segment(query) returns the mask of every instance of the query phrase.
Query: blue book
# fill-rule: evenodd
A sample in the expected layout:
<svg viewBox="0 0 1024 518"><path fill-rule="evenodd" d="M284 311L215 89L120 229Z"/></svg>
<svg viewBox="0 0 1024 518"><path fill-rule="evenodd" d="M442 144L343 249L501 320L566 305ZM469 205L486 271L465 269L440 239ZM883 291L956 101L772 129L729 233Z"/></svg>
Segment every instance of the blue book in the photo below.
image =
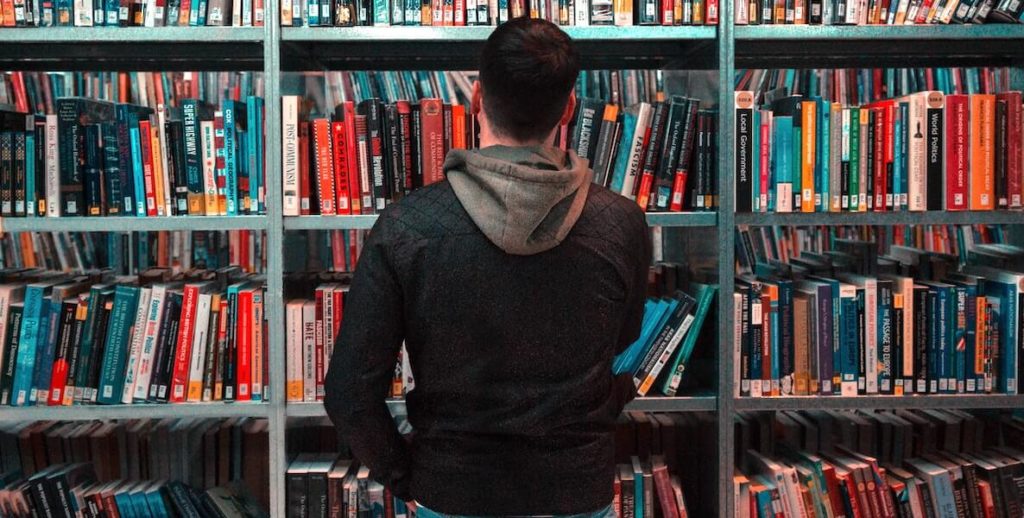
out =
<svg viewBox="0 0 1024 518"><path fill-rule="evenodd" d="M240 214L238 190L239 184L239 178L237 164L237 150L236 117L245 113L239 113L238 109L241 105L230 99L225 99L222 103L223 124L224 172L226 187L226 213L231 216Z"/></svg>
<svg viewBox="0 0 1024 518"><path fill-rule="evenodd" d="M16 369L12 387L12 406L24 406L29 404L29 396L34 378L37 356L37 347L42 345L39 335L41 320L46 318L49 310L49 303L43 299L50 293L52 286L60 281L49 280L28 285L25 292L23 316L20 327L20 338L19 347L16 359Z"/></svg>
<svg viewBox="0 0 1024 518"><path fill-rule="evenodd" d="M117 509L121 517L126 518L140 518L136 511L129 492L128 491L132 489L132 485L128 485L119 487L114 494L114 498Z"/></svg>
<svg viewBox="0 0 1024 518"><path fill-rule="evenodd" d="M687 331L679 348L679 352L663 372L668 372L662 388L662 393L667 396L674 396L680 385L686 364L693 352L703 324L711 308L718 286L694 283L696 292L694 297L696 301L696 309L693 322Z"/></svg>
<svg viewBox="0 0 1024 518"><path fill-rule="evenodd" d="M668 307L668 303L662 300L657 301L649 300L645 304L645 310L639 338L624 351L617 356L613 364L613 373L617 375L633 371L632 367L638 356L642 356L642 351L645 350L645 346L656 332L656 326Z"/></svg>
<svg viewBox="0 0 1024 518"><path fill-rule="evenodd" d="M629 359L631 363L629 364L627 372L630 372L636 375L638 370L642 367L642 361L647 355L662 330L667 324L672 315L675 311L679 303L678 299L671 298L661 301L667 304L663 312L654 324L651 334L647 336L643 346L638 352L638 355Z"/></svg>
<svg viewBox="0 0 1024 518"><path fill-rule="evenodd" d="M146 206L144 182L144 174L142 164L142 156L140 136L140 132L137 119L134 115L129 115L129 132L133 171L134 187L134 198L136 215L142 217L146 217Z"/></svg>
<svg viewBox="0 0 1024 518"><path fill-rule="evenodd" d="M250 200L249 213L254 214L259 214L264 212L263 202L259 194L263 190L264 176L263 168L264 144L262 133L264 101L261 97L248 96L246 110L248 121L246 135L249 143L246 155L249 159L247 171L249 180L249 191L248 196Z"/></svg>
<svg viewBox="0 0 1024 518"><path fill-rule="evenodd" d="M144 491L144 483L139 483L138 485L134 486L128 494L128 500L138 518L154 518L152 513L149 510L147 501Z"/></svg>
<svg viewBox="0 0 1024 518"><path fill-rule="evenodd" d="M622 134L615 163L613 167L613 173L609 189L615 193L621 193L628 165L631 145L637 124L637 114L633 113L631 109L623 113L623 119Z"/></svg>
<svg viewBox="0 0 1024 518"><path fill-rule="evenodd" d="M816 148L816 197L815 201L816 211L829 212L831 205L830 201L833 193L830 192L830 150L831 130L830 125L831 119L830 104L826 101L819 98L817 111L818 142Z"/></svg>
<svg viewBox="0 0 1024 518"><path fill-rule="evenodd" d="M44 346L40 347L36 362L37 366L29 398L31 405L41 401L44 405L49 393L50 385L57 339L60 315L62 305L60 300L51 297L44 299L44 305L46 316L41 321L39 335Z"/></svg>
<svg viewBox="0 0 1024 518"><path fill-rule="evenodd" d="M155 483L145 489L144 494L150 513L156 518L171 518L170 513L162 496L160 490L161 484Z"/></svg>

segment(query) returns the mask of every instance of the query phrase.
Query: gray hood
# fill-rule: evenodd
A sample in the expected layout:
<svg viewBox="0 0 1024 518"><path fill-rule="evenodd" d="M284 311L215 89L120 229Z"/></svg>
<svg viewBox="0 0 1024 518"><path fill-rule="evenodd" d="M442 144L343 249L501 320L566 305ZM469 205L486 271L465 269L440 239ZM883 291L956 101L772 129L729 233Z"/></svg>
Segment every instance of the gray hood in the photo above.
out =
<svg viewBox="0 0 1024 518"><path fill-rule="evenodd" d="M581 214L593 176L586 160L578 157L575 153L548 146L515 147L491 146L477 150L450 150L445 162L444 170L456 196L477 226L494 244L509 254L530 255L546 251L558 245L570 231Z"/></svg>

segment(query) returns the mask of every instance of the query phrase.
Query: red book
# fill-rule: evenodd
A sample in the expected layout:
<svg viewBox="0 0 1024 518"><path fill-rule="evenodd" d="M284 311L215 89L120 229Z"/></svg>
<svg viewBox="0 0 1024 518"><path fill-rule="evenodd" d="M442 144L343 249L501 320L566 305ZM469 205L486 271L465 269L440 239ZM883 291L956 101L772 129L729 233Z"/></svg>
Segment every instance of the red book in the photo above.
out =
<svg viewBox="0 0 1024 518"><path fill-rule="evenodd" d="M236 321L236 328L235 332L237 353L236 362L236 384L237 388L235 400L240 401L251 401L250 387L252 375L251 341L252 311L252 303L254 288L247 288L239 291L237 296Z"/></svg>
<svg viewBox="0 0 1024 518"><path fill-rule="evenodd" d="M825 479L827 491L829 495L839 495L839 480L836 474L835 468L830 464L826 463L822 463L822 471ZM840 516L844 514L843 506L838 496L835 498L830 498L830 504L835 516Z"/></svg>
<svg viewBox="0 0 1024 518"><path fill-rule="evenodd" d="M331 123L331 140L335 178L336 198L336 213L346 215L351 213L349 186L348 151L347 143L346 126L344 122L335 121Z"/></svg>
<svg viewBox="0 0 1024 518"><path fill-rule="evenodd" d="M968 152L969 133L968 96L961 94L946 95L945 122L946 142L946 210L962 211L968 209Z"/></svg>
<svg viewBox="0 0 1024 518"><path fill-rule="evenodd" d="M315 291L315 324L314 329L315 351L315 387L316 398L318 401L323 399L325 394L324 383L325 364L324 353L324 315L323 286L318 286Z"/></svg>
<svg viewBox="0 0 1024 518"><path fill-rule="evenodd" d="M179 12L178 26L188 26L192 1L190 0L181 0L181 4Z"/></svg>
<svg viewBox="0 0 1024 518"><path fill-rule="evenodd" d="M357 143L355 106L353 101L345 101L342 105L341 111L342 121L345 126L345 137L347 168L349 181L348 188L352 214L360 214L364 203L360 198L361 194L360 186L359 161Z"/></svg>
<svg viewBox="0 0 1024 518"><path fill-rule="evenodd" d="M299 176L298 174L300 215L311 215L310 194L310 155L309 122L298 122L299 138Z"/></svg>
<svg viewBox="0 0 1024 518"><path fill-rule="evenodd" d="M465 0L454 0L454 14L453 12L454 17L453 22L454 26L465 26L466 22L466 4Z"/></svg>
<svg viewBox="0 0 1024 518"><path fill-rule="evenodd" d="M444 131L443 106L440 99L434 98L430 99L423 99L420 104L421 114L421 132L422 136L420 149L422 158L423 172L422 176L424 186L440 181L444 179L443 167L444 161Z"/></svg>
<svg viewBox="0 0 1024 518"><path fill-rule="evenodd" d="M844 470L838 475L840 483L845 484L847 488L847 493L849 497L848 501L853 515L849 518L866 518L866 509L862 513L861 506L861 500L858 496L859 492L857 486L853 473L849 471Z"/></svg>
<svg viewBox="0 0 1024 518"><path fill-rule="evenodd" d="M185 284L183 294L182 305L173 370L170 399L171 403L183 403L186 399L194 328L197 300L200 288L198 284Z"/></svg>
<svg viewBox="0 0 1024 518"><path fill-rule="evenodd" d="M656 456L652 458L652 473L658 500L660 504L662 518L679 518L678 510L676 506L675 499L667 467L662 458Z"/></svg>
<svg viewBox="0 0 1024 518"><path fill-rule="evenodd" d="M895 101L888 101L883 103L884 127L884 145L883 150L884 158L881 171L885 188L883 192L885 196L885 206L890 210L895 209L897 203L894 199L892 183L894 162L894 135L895 113L899 108Z"/></svg>
<svg viewBox="0 0 1024 518"><path fill-rule="evenodd" d="M675 0L661 0L661 15L660 17L661 25L670 26L674 24L674 6Z"/></svg>
<svg viewBox="0 0 1024 518"><path fill-rule="evenodd" d="M339 286L332 290L334 315L332 320L331 341L335 340L340 332L340 328L344 312L344 301L345 291Z"/></svg>
<svg viewBox="0 0 1024 518"><path fill-rule="evenodd" d="M142 155L142 159L147 216L156 216L157 214L152 162L152 148L150 135L151 135L151 126L149 120L139 120L140 147Z"/></svg>
<svg viewBox="0 0 1024 518"><path fill-rule="evenodd" d="M705 18L705 25L717 25L719 17L719 0L707 0Z"/></svg>
<svg viewBox="0 0 1024 518"><path fill-rule="evenodd" d="M335 186L334 159L331 147L330 122L325 117L312 120L313 132L313 148L316 154L315 159L317 186L318 210L321 215L336 215L335 202Z"/></svg>
<svg viewBox="0 0 1024 518"><path fill-rule="evenodd" d="M1022 186L1024 186L1024 156L1021 149L1022 139L1022 111L1022 93L1018 91L1000 93L996 95L997 100L1007 101L1007 131L1006 135L1007 147L1006 167L1007 173L1007 188L1009 207L1014 208L1022 208Z"/></svg>
<svg viewBox="0 0 1024 518"><path fill-rule="evenodd" d="M57 345L57 354L52 368L50 389L47 399L47 406L59 406L63 404L64 396L69 369L68 355L70 354L69 348L73 343L70 333L58 333L59 341ZM88 296L79 296L75 305L75 309L72 316L72 321L77 320L84 321L88 303ZM63 306L58 325L64 326L66 317ZM70 304L72 301L65 301L64 304Z"/></svg>
<svg viewBox="0 0 1024 518"><path fill-rule="evenodd" d="M370 139L367 126L366 116L362 115L353 115L355 122L355 128L358 171L362 214L374 214L374 206L372 190L373 186L371 178L371 156Z"/></svg>
<svg viewBox="0 0 1024 518"><path fill-rule="evenodd" d="M451 106L452 118L451 139L452 145L452 149L467 149L466 136L466 129L465 106L456 104Z"/></svg>
<svg viewBox="0 0 1024 518"><path fill-rule="evenodd" d="M875 114L874 129L874 142L873 147L874 155L871 160L873 176L873 211L886 211L885 201L887 190L885 158L887 125L886 123L889 111L885 105L872 107L871 111Z"/></svg>

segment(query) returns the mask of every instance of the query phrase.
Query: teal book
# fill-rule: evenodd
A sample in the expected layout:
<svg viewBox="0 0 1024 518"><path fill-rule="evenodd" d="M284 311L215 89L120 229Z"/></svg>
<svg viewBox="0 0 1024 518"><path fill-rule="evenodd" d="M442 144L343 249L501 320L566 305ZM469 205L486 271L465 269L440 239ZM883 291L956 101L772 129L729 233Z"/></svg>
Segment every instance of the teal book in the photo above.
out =
<svg viewBox="0 0 1024 518"><path fill-rule="evenodd" d="M373 26L390 26L389 7L389 0L373 0Z"/></svg>
<svg viewBox="0 0 1024 518"><path fill-rule="evenodd" d="M815 176L817 185L815 191L816 195L815 204L817 212L828 212L830 208L830 201L832 196L830 180L831 168L831 117L830 106L827 101L817 98L817 126L819 130L817 134L816 157L816 167Z"/></svg>
<svg viewBox="0 0 1024 518"><path fill-rule="evenodd" d="M86 400L86 392L89 375L92 369L95 348L93 337L98 324L97 317L106 298L114 293L114 289L111 285L102 284L91 286L86 321L78 349L78 360L71 363L75 366L69 374L68 391L73 384L74 390L73 400L78 401ZM74 384L70 381L73 374Z"/></svg>
<svg viewBox="0 0 1024 518"><path fill-rule="evenodd" d="M45 317L41 319L40 324L39 336L43 345L38 348L36 367L29 399L30 403L34 404L38 401L45 401L49 393L53 365L56 348L58 320L61 312L61 301L50 298L44 298L44 305Z"/></svg>
<svg viewBox="0 0 1024 518"><path fill-rule="evenodd" d="M263 155L264 157L263 121L264 99L254 96L248 96L246 112L248 119L246 135L249 142L247 155L249 164L246 172L249 179L250 214L261 214L265 209L264 197L259 194L263 191L265 181Z"/></svg>
<svg viewBox="0 0 1024 518"><path fill-rule="evenodd" d="M140 516L135 512L135 508L129 493L127 491L131 489L131 484L117 488L114 497L115 505L120 516L124 518L136 518Z"/></svg>
<svg viewBox="0 0 1024 518"><path fill-rule="evenodd" d="M630 110L623 112L623 120L622 133L615 162L613 166L613 170L612 177L609 189L615 193L621 193L628 167L630 148L634 135L637 124L637 114Z"/></svg>
<svg viewBox="0 0 1024 518"><path fill-rule="evenodd" d="M144 483L140 483L139 485L134 486L128 494L128 499L137 517L142 518L154 518L149 509L146 497L144 493Z"/></svg>
<svg viewBox="0 0 1024 518"><path fill-rule="evenodd" d="M793 212L793 180L792 173L793 167L791 163L793 156L793 142L794 134L792 116L777 116L773 118L775 139L773 143L772 163L775 186L775 212Z"/></svg>
<svg viewBox="0 0 1024 518"><path fill-rule="evenodd" d="M239 117L246 118L244 104L226 98L222 103L223 124L224 138L223 142L224 152L224 169L226 196L226 209L227 215L237 215L242 213L239 197L239 169L238 165L239 159L238 146L239 148L238 133L239 129L243 127Z"/></svg>
<svg viewBox="0 0 1024 518"><path fill-rule="evenodd" d="M103 404L120 404L125 378L125 370L133 320L137 311L140 289L135 286L120 285L115 288L113 307L110 315L104 351L98 397L97 402Z"/></svg>
<svg viewBox="0 0 1024 518"><path fill-rule="evenodd" d="M663 311L653 326L652 331L645 339L643 347L638 350L638 355L631 358L627 371L636 374L642 364L642 360L648 355L662 329L664 329L679 303L678 299L664 299L660 302L666 304Z"/></svg>
<svg viewBox="0 0 1024 518"><path fill-rule="evenodd" d="M130 147L132 158L132 173L134 184L135 211L137 216L146 217L146 202L144 180L142 153L141 149L140 132L137 117L133 114L129 114L129 131Z"/></svg>
<svg viewBox="0 0 1024 518"><path fill-rule="evenodd" d="M649 300L645 305L644 317L639 338L624 351L617 356L613 365L613 373L617 375L632 372L632 368L642 355L657 332L657 326L662 320L669 307L669 302L662 300L655 301Z"/></svg>
<svg viewBox="0 0 1024 518"><path fill-rule="evenodd" d="M25 138L25 155L27 158L25 161L25 188L26 216L37 216L36 207L37 200L36 197L37 192L36 183L36 145L35 133L32 131L27 131Z"/></svg>
<svg viewBox="0 0 1024 518"><path fill-rule="evenodd" d="M38 352L36 348L43 345L39 337L39 332L42 320L48 317L49 304L44 299L57 281L51 280L28 285L25 292L24 305L24 310L20 327L20 340L12 389L12 406L24 406L29 404L29 394L32 388Z"/></svg>
<svg viewBox="0 0 1024 518"><path fill-rule="evenodd" d="M144 494L150 513L155 518L171 518L170 513L166 506L166 504L160 491L161 485L156 483L154 483L144 490Z"/></svg>
<svg viewBox="0 0 1024 518"><path fill-rule="evenodd" d="M860 108L850 108L849 113L849 144L848 148L849 158L849 191L849 211L858 211L860 207L860 193L859 189L860 183L859 173L860 169Z"/></svg>
<svg viewBox="0 0 1024 518"><path fill-rule="evenodd" d="M663 394L670 397L675 395L679 388L686 363L694 349L704 322L713 305L717 285L694 284L696 292L694 297L697 302L697 309L694 316L694 320L686 334L676 356L663 372L667 373L661 388Z"/></svg>
<svg viewBox="0 0 1024 518"><path fill-rule="evenodd" d="M642 518L645 516L644 511L645 507L644 490L644 480L643 468L640 459L636 456L632 456L631 460L634 482L634 510L633 514L634 518Z"/></svg>

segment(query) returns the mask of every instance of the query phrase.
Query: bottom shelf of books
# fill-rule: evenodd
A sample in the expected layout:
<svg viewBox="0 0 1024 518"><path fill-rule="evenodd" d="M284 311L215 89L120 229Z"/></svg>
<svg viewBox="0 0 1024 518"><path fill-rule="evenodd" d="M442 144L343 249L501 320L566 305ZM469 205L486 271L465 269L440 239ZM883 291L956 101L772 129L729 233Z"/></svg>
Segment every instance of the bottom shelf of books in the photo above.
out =
<svg viewBox="0 0 1024 518"><path fill-rule="evenodd" d="M143 516L246 517L260 518L269 517L269 464L268 422L264 419L238 418L223 420L186 419L24 423L0 427L0 516L15 518L43 516L80 517Z"/></svg>

